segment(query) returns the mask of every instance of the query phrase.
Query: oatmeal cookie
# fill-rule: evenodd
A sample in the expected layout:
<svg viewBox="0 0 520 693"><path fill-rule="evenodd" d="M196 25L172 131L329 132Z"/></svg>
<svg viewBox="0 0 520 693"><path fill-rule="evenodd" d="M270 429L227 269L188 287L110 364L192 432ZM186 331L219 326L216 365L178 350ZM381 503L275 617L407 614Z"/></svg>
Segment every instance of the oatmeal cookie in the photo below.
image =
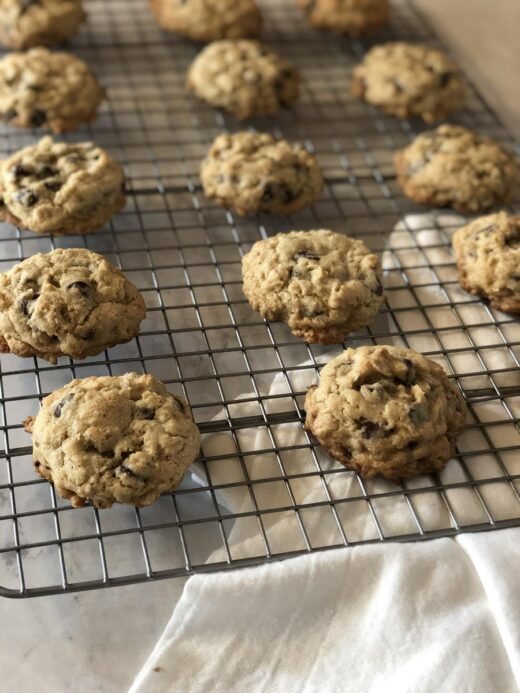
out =
<svg viewBox="0 0 520 693"><path fill-rule="evenodd" d="M34 464L37 473L52 483L60 496L69 500L74 507L82 507L87 502L97 508L110 508L115 502L141 507L150 505L162 494L175 490L200 449L200 435L186 401L169 393L164 384L150 375L130 373L118 377L92 377L73 381L45 398L37 416L25 419L26 430L32 434Z"/></svg>
<svg viewBox="0 0 520 693"><path fill-rule="evenodd" d="M348 349L322 369L319 385L310 387L305 400L306 426L331 456L366 479L379 475L394 481L441 471L455 451L455 439L464 426L466 406L462 395L440 366L413 350L389 346L366 346L355 349Z"/></svg>

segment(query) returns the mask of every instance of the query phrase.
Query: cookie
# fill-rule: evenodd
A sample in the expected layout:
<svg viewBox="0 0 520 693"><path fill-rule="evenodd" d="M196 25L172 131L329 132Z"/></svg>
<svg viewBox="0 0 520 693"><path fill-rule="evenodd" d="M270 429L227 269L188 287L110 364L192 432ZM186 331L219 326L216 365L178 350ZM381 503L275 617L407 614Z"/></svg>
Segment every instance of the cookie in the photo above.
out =
<svg viewBox="0 0 520 693"><path fill-rule="evenodd" d="M316 28L331 30L335 32L356 37L379 30L390 21L390 7L389 0L296 0L297 4L304 12L309 23Z"/></svg>
<svg viewBox="0 0 520 693"><path fill-rule="evenodd" d="M456 386L451 383L443 369L433 361L412 350L390 346L366 346L355 349L348 349L322 368L319 386L310 386L305 399L306 429L316 437L329 455L367 479L380 475L393 481L441 471L455 451L455 438L463 428L466 410L464 399Z"/></svg>
<svg viewBox="0 0 520 693"><path fill-rule="evenodd" d="M342 343L347 333L367 325L378 311L383 301L380 265L377 256L371 253L362 242L328 230L285 232L255 243L242 262L243 290L252 308L257 311L267 320L280 320L287 323L294 335L308 342L327 344Z"/></svg>
<svg viewBox="0 0 520 693"><path fill-rule="evenodd" d="M125 205L124 187L125 177L122 168L102 149L91 143L70 144L55 142L49 137L45 137L36 144L25 148L0 163L0 219L38 233L60 235L89 233L99 228Z"/></svg>
<svg viewBox="0 0 520 693"><path fill-rule="evenodd" d="M231 135L222 135L217 137L201 167L201 180L205 194L222 206L234 210L241 215L250 215L260 213L272 213L286 215L314 203L320 196L323 189L323 180L317 160L302 145L274 139L271 135L248 132L242 132Z"/></svg>
<svg viewBox="0 0 520 693"><path fill-rule="evenodd" d="M436 207L451 207L461 212L479 212L508 201L519 178L519 169L514 157L490 138L476 134L460 126L442 125L434 130L420 134L410 145L396 154L395 165L399 184L407 196L417 202Z"/></svg>
<svg viewBox="0 0 520 693"><path fill-rule="evenodd" d="M11 125L19 127L45 128L57 133L75 130L82 124L94 120L98 107L104 98L104 92L86 64L75 56L65 53L53 53L44 48L34 48L25 53L11 53L0 60L0 118Z"/></svg>
<svg viewBox="0 0 520 693"><path fill-rule="evenodd" d="M467 291L487 299L493 308L510 313L520 313L520 216L511 216L504 212L477 219L457 230L453 237L453 244L461 286Z"/></svg>
<svg viewBox="0 0 520 693"><path fill-rule="evenodd" d="M285 60L258 42L247 40L224 40L213 42L198 55L188 73L187 87L201 99L214 106L222 109L241 119L257 116L273 115L283 107L288 107L298 98L300 78L298 72Z"/></svg>
<svg viewBox="0 0 520 693"><path fill-rule="evenodd" d="M255 0L149 0L151 9L159 25L165 30L181 34L194 41L207 42L225 38L234 39L255 37L260 33L262 26L262 17Z"/></svg>
<svg viewBox="0 0 520 693"><path fill-rule="evenodd" d="M54 363L63 355L79 359L98 354L107 348L130 340L135 336L146 313L144 301L137 288L116 268L100 255L85 249L58 249L48 253L33 255L0 275L0 352L16 354L25 357L35 356Z"/></svg>
<svg viewBox="0 0 520 693"><path fill-rule="evenodd" d="M69 500L74 507L82 507L87 502L97 508L110 508L115 502L141 507L150 505L162 494L175 490L200 449L200 434L185 400L169 393L164 384L150 375L129 373L117 377L92 377L73 381L46 397L37 416L28 418L24 423L27 431L32 434L34 466L38 474L53 483L58 495Z"/></svg>
<svg viewBox="0 0 520 693"><path fill-rule="evenodd" d="M82 0L0 0L0 43L10 48L19 50L41 45L51 45L62 42L74 35L86 17L83 7Z"/></svg>
<svg viewBox="0 0 520 693"><path fill-rule="evenodd" d="M397 42L376 46L368 52L363 62L354 69L352 83L353 94L364 101L380 108L387 113L403 118L418 115L428 123L441 119L461 107L465 97L465 88L457 67L444 53L425 46L401 42Z"/></svg>

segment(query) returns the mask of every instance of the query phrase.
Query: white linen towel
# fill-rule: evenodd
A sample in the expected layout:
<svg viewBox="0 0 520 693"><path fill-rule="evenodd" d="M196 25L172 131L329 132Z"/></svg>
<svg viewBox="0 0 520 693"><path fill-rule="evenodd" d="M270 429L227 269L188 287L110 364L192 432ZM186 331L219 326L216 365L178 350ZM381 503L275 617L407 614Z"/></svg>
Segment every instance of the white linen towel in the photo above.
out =
<svg viewBox="0 0 520 693"><path fill-rule="evenodd" d="M516 693L520 690L520 602L519 598L520 530L514 529L411 544L372 545L324 552L269 565L190 579L165 631L131 689L131 693L162 693L167 691L241 693L395 692Z"/></svg>

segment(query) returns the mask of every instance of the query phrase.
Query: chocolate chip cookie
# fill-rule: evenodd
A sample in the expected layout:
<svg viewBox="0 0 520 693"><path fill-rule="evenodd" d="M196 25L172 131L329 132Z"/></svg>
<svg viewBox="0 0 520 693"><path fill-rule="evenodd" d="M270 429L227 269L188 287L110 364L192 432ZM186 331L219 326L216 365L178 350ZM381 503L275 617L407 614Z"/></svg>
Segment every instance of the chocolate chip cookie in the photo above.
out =
<svg viewBox="0 0 520 693"><path fill-rule="evenodd" d="M58 249L48 253L33 255L0 275L0 352L16 354L25 357L35 356L54 363L63 355L78 359L98 354L107 348L130 340L135 336L146 313L144 301L138 290L123 274L102 256L85 249Z"/></svg>
<svg viewBox="0 0 520 693"><path fill-rule="evenodd" d="M389 0L296 0L297 4L304 12L309 23L316 28L331 30L335 32L356 37L376 31L388 23L390 16L390 5Z"/></svg>
<svg viewBox="0 0 520 693"><path fill-rule="evenodd" d="M185 400L169 393L164 384L150 375L130 373L118 377L92 377L73 381L45 398L37 416L28 418L24 423L27 431L32 433L34 465L37 473L52 483L60 496L69 500L74 507L82 507L87 502L97 508L109 508L115 503L124 503L140 507L150 505L162 494L175 490L200 449L200 434Z"/></svg>
<svg viewBox="0 0 520 693"><path fill-rule="evenodd" d="M397 42L376 46L368 52L363 62L353 70L352 89L354 95L368 103L378 107L390 114L403 118L413 116L418 116L429 122L442 119L462 105L465 97L465 88L457 67L445 54L426 46L401 42Z"/></svg>
<svg viewBox="0 0 520 693"><path fill-rule="evenodd" d="M310 387L305 400L306 426L331 456L366 479L379 475L394 481L441 471L454 453L456 437L464 425L466 406L462 395L439 365L412 350L389 346L365 346L355 349L348 349L325 366L321 372L320 385Z"/></svg>
<svg viewBox="0 0 520 693"><path fill-rule="evenodd" d="M371 253L362 242L328 230L285 232L256 243L242 261L243 289L252 308L257 311L267 320L281 320L287 322L293 334L308 342L334 344L343 342L346 334L367 325L378 311L383 301L383 291L380 266L377 256Z"/></svg>
<svg viewBox="0 0 520 693"><path fill-rule="evenodd" d="M504 212L477 219L458 230L453 237L453 245L455 252L460 284L467 291L487 299L495 309L511 313L520 313L520 216L511 216Z"/></svg>
<svg viewBox="0 0 520 693"><path fill-rule="evenodd" d="M11 53L0 60L0 118L13 126L24 127L45 128L57 133L75 130L82 124L94 120L98 107L104 98L104 92L86 64L75 56L65 53L53 53L44 48L34 48L25 53Z"/></svg>
<svg viewBox="0 0 520 693"><path fill-rule="evenodd" d="M460 126L442 125L434 130L420 134L410 145L396 154L395 165L399 183L406 195L417 202L437 207L451 207L461 212L478 212L506 202L510 199L514 186L518 184L519 176L518 166L513 156L492 139L477 134Z"/></svg>
<svg viewBox="0 0 520 693"><path fill-rule="evenodd" d="M274 139L271 135L248 132L218 136L201 166L201 180L205 194L222 206L234 210L241 215L263 213L288 214L312 204L320 197L323 187L323 180L317 160L302 145Z"/></svg>
<svg viewBox="0 0 520 693"><path fill-rule="evenodd" d="M188 73L187 87L203 100L214 106L222 109L241 119L257 116L273 115L283 107L288 107L298 98L300 78L298 72L285 60L258 42L247 40L224 40L213 42L198 55Z"/></svg>
<svg viewBox="0 0 520 693"><path fill-rule="evenodd" d="M232 39L254 37L260 33L262 26L262 17L255 0L149 0L151 8L160 26L166 30L181 34L194 41L205 42L226 38Z"/></svg>
<svg viewBox="0 0 520 693"><path fill-rule="evenodd" d="M0 42L10 48L19 50L41 45L51 45L62 42L74 35L86 17L83 7L82 0L0 0Z"/></svg>
<svg viewBox="0 0 520 693"><path fill-rule="evenodd" d="M36 144L23 149L0 163L0 219L38 233L60 235L89 233L99 228L125 205L124 187L125 177L122 168L102 149L91 143L68 144L54 141L48 136Z"/></svg>

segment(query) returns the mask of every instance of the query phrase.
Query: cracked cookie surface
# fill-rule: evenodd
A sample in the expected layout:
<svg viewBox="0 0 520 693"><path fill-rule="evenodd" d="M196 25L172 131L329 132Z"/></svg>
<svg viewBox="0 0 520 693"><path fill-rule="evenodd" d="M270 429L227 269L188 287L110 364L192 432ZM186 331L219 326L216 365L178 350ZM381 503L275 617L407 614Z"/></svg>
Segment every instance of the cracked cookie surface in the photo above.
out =
<svg viewBox="0 0 520 693"><path fill-rule="evenodd" d="M105 349L133 338L146 314L145 304L139 291L123 274L102 256L85 249L58 249L49 253L33 255L0 275L0 351L26 357L35 356L54 363L61 355L79 359L98 354Z"/></svg>
<svg viewBox="0 0 520 693"><path fill-rule="evenodd" d="M33 455L36 472L54 484L57 494L71 501L73 507L81 507L87 502L98 508L109 508L116 502L142 507L151 504L162 494L174 490L195 458L200 448L200 435L187 404L182 398L170 394L162 382L150 375L129 373L118 377L93 377L73 381L45 398L37 417L30 417L23 423L33 439Z"/></svg>
<svg viewBox="0 0 520 693"><path fill-rule="evenodd" d="M322 369L319 385L310 387L305 400L306 428L313 433L329 455L367 479L377 475L396 481L418 475L441 471L454 453L456 436L463 428L466 410L465 402L457 387L451 383L443 369L433 361L412 350L389 346L369 346L345 351Z"/></svg>
<svg viewBox="0 0 520 693"><path fill-rule="evenodd" d="M383 288L381 282L381 272L377 256L370 252L362 242L328 230L285 232L256 243L242 261L243 290L251 306L267 320L281 320L287 322L293 334L309 342L320 343L341 343L347 334L368 324L378 311L383 301Z"/></svg>
<svg viewBox="0 0 520 693"><path fill-rule="evenodd" d="M207 42L225 38L233 39L255 37L260 33L262 26L262 17L255 0L149 0L151 9L158 23L163 29L181 34L194 41Z"/></svg>
<svg viewBox="0 0 520 693"><path fill-rule="evenodd" d="M451 207L461 212L480 212L508 201L519 179L519 168L514 156L492 139L477 134L460 126L442 125L435 129L418 135L409 146L396 154L395 165L399 183L407 196L417 202L437 207Z"/></svg>
<svg viewBox="0 0 520 693"><path fill-rule="evenodd" d="M74 35L86 17L83 7L82 0L0 0L0 42L10 48L19 50L41 45L50 45L62 42Z"/></svg>
<svg viewBox="0 0 520 693"><path fill-rule="evenodd" d="M453 237L453 245L455 252L460 284L466 291L486 298L495 309L512 313L520 313L520 216L513 216L503 212L477 219L457 230Z"/></svg>
<svg viewBox="0 0 520 693"><path fill-rule="evenodd" d="M201 179L204 193L223 207L234 209L239 215L250 215L260 213L288 214L312 204L320 197L323 187L323 180L317 160L302 145L274 139L271 135L248 132L242 132L231 135L220 135L215 141L201 167Z"/></svg>
<svg viewBox="0 0 520 693"><path fill-rule="evenodd" d="M257 41L241 40L237 41L224 40L213 42L198 54L189 71L187 83L188 88L200 98L213 106L223 109L240 119L256 116L273 115L283 107L288 107L298 98L300 78L298 72L286 61Z"/></svg>
<svg viewBox="0 0 520 693"><path fill-rule="evenodd" d="M369 51L362 62L353 70L352 89L354 95L368 103L381 108L386 112L399 117L419 116L428 122L442 119L462 105L465 95L465 89L458 68L448 56L441 52L422 45L398 42L375 46Z"/></svg>
<svg viewBox="0 0 520 693"><path fill-rule="evenodd" d="M82 124L94 120L98 107L104 98L104 92L89 68L83 61L68 53L51 52L44 48L34 48L24 53L11 53L0 60L0 117L10 125L27 128L43 128L59 133L75 130Z"/></svg>
<svg viewBox="0 0 520 693"><path fill-rule="evenodd" d="M0 163L0 218L16 225L38 233L58 235L89 233L99 228L125 205L124 187L125 177L122 168L102 149L91 143L70 144L53 141L49 136L36 144L19 151Z"/></svg>
<svg viewBox="0 0 520 693"><path fill-rule="evenodd" d="M390 5L389 0L296 0L297 4L304 12L309 23L316 28L325 29L355 37L376 31L388 23L390 16Z"/></svg>

